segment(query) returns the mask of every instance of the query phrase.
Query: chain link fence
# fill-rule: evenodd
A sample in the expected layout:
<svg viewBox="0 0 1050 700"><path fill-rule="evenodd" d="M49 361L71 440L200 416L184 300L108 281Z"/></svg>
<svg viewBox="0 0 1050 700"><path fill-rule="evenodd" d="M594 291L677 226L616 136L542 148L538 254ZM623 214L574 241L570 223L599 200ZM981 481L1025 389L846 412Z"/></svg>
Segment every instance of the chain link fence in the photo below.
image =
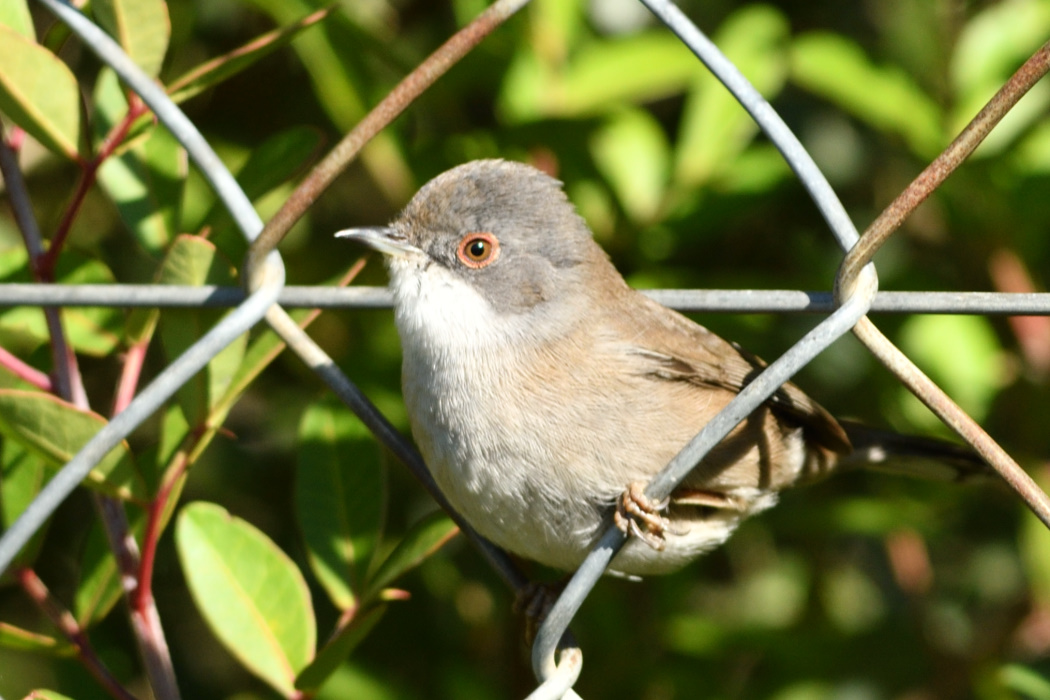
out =
<svg viewBox="0 0 1050 700"><path fill-rule="evenodd" d="M53 309L80 306L171 308L233 307L227 314L109 420L42 490L0 539L0 570L7 570L60 504L117 445L154 414L229 344L264 321L412 472L442 506L449 509L416 451L284 309L387 308L392 304L386 289L373 287L327 288L286 286L284 267L275 247L299 217L374 135L496 27L525 4L525 0L498 0L400 83L316 168L265 227L242 190L199 132L159 86L129 59L120 46L73 7L59 0L39 0L129 85L186 150L252 245L241 273L248 291L225 286L0 284L0 305L30 305ZM819 312L829 315L759 375L647 486L646 496L663 500L705 454L806 364L842 335L851 332L946 424L992 464L1044 524L1050 526L1050 500L1004 450L875 327L868 312L1050 315L1050 294L879 292L873 255L923 199L940 185L1050 66L1050 45L1037 52L937 160L860 236L829 184L785 123L739 71L671 1L641 0L735 96L776 146L815 202L844 257L832 291L653 290L649 293L663 304L689 311ZM626 538L615 526L607 531L565 588L540 628L532 651L534 672L540 683L529 699L575 697L573 686L581 670L583 654L568 631L572 619ZM146 630L159 619L149 605L135 627L156 698L179 697L163 637ZM7 146L1 151L7 194L31 252L42 253L43 245L15 157ZM529 583L514 563L449 512L511 588L519 591ZM75 379L58 380L58 392L75 401ZM116 517L109 536L118 541L128 533Z"/></svg>

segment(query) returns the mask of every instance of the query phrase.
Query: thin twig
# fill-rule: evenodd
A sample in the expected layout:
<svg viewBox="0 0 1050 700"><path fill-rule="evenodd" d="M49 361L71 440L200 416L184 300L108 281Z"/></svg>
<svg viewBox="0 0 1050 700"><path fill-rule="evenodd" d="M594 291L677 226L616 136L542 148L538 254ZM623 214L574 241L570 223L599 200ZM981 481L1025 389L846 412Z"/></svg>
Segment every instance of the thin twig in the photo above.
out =
<svg viewBox="0 0 1050 700"><path fill-rule="evenodd" d="M50 377L45 373L29 365L5 349L0 346L0 365L17 377L45 391L52 392L53 386Z"/></svg>
<svg viewBox="0 0 1050 700"><path fill-rule="evenodd" d="M349 164L369 141L399 115L420 95L485 37L528 2L528 0L497 0L469 24L452 36L407 76L341 140L289 197L279 211L268 221L259 237L251 246L246 262L247 278L267 254L273 250L291 227Z"/></svg>
<svg viewBox="0 0 1050 700"><path fill-rule="evenodd" d="M23 590L56 627L76 648L78 659L107 692L118 700L136 700L134 696L113 676L91 645L86 634L74 617L59 601L52 596L48 588L32 569L25 567L14 573Z"/></svg>

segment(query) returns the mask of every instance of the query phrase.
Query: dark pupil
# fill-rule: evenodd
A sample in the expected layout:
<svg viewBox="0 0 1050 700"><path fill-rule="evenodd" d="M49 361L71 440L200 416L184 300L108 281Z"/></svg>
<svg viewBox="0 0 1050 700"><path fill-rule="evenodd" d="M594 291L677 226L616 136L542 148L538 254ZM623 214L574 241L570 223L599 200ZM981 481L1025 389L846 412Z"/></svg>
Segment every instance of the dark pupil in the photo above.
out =
<svg viewBox="0 0 1050 700"><path fill-rule="evenodd" d="M472 242L468 248L468 253L471 257L476 259L481 258L485 255L487 246L486 242L480 239Z"/></svg>

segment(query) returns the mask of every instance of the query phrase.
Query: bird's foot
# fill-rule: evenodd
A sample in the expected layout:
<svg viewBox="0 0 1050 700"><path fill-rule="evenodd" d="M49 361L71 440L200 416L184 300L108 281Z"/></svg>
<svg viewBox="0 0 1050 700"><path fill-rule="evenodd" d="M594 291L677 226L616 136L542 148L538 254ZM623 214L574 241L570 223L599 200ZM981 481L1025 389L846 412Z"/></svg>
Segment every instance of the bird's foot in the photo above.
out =
<svg viewBox="0 0 1050 700"><path fill-rule="evenodd" d="M674 527L669 519L659 513L667 509L670 502L669 497L656 502L644 494L644 482L632 482L618 500L614 516L614 523L622 532L636 536L656 551L663 551L666 543L665 533L680 535L685 533Z"/></svg>
<svg viewBox="0 0 1050 700"><path fill-rule="evenodd" d="M546 583L530 582L516 592L513 608L514 612L523 615L525 619L525 641L527 646L531 647L540 628L553 606L564 589L568 579L554 583Z"/></svg>

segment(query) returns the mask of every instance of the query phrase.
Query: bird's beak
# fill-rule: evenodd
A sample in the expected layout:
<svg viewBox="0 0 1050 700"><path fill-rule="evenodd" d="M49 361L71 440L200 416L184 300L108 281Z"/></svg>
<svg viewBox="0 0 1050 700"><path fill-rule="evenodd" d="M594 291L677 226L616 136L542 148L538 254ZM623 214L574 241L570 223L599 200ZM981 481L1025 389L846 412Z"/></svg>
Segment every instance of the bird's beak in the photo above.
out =
<svg viewBox="0 0 1050 700"><path fill-rule="evenodd" d="M337 232L334 237L355 241L381 253L394 257L407 257L422 254L420 249L408 242L407 238L396 228L389 226L378 226L348 229Z"/></svg>

